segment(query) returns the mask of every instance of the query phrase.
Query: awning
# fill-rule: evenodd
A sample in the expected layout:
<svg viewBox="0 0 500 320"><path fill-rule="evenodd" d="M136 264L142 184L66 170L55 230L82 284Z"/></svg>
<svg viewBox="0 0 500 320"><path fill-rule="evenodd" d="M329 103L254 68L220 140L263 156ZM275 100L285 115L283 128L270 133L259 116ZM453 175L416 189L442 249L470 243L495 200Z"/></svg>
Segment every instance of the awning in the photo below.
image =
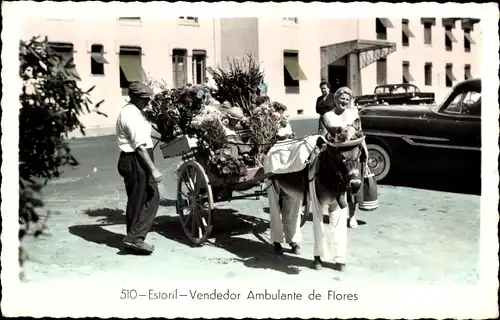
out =
<svg viewBox="0 0 500 320"><path fill-rule="evenodd" d="M473 77L471 73L471 69L466 67L464 71L465 75L465 79L468 80L468 79L472 79Z"/></svg>
<svg viewBox="0 0 500 320"><path fill-rule="evenodd" d="M192 51L192 55L202 55L206 56L206 50L193 49L195 50Z"/></svg>
<svg viewBox="0 0 500 320"><path fill-rule="evenodd" d="M446 70L446 75L451 81L455 81L457 80L453 74L452 68L451 67L447 67Z"/></svg>
<svg viewBox="0 0 500 320"><path fill-rule="evenodd" d="M445 34L449 37L450 41L454 42L458 42L456 38L454 36L451 30L447 30L446 29Z"/></svg>
<svg viewBox="0 0 500 320"><path fill-rule="evenodd" d="M414 37L414 35L410 29L408 25L403 25L402 27L402 31L404 32L407 37Z"/></svg>
<svg viewBox="0 0 500 320"><path fill-rule="evenodd" d="M415 81L413 77L411 75L409 70L409 66L403 66L403 77L407 80L405 81L411 82Z"/></svg>
<svg viewBox="0 0 500 320"><path fill-rule="evenodd" d="M321 60L322 76L327 75L328 65L333 63L342 58L350 53L359 53L359 59L360 69L365 67L378 60L386 57L390 54L396 51L396 43L379 40L363 40L358 39L321 47L320 49L321 55Z"/></svg>
<svg viewBox="0 0 500 320"><path fill-rule="evenodd" d="M138 81L144 81L146 78L145 73L142 67L141 62L140 56L132 55L120 55L119 59L120 61L120 67L123 72L125 77L129 82Z"/></svg>
<svg viewBox="0 0 500 320"><path fill-rule="evenodd" d="M293 57L284 57L284 64L287 71L293 80L297 81L302 80L308 80L300 67L300 66L297 59Z"/></svg>
<svg viewBox="0 0 500 320"><path fill-rule="evenodd" d="M91 58L98 63L102 64L106 64L109 63L104 57L102 53L94 52L91 53Z"/></svg>
<svg viewBox="0 0 500 320"><path fill-rule="evenodd" d="M436 18L424 17L422 17L421 20L421 24L429 23L430 24L433 26L436 24Z"/></svg>
<svg viewBox="0 0 500 320"><path fill-rule="evenodd" d="M382 24L387 28L394 28L394 26L391 21L387 18L376 18L379 19Z"/></svg>
<svg viewBox="0 0 500 320"><path fill-rule="evenodd" d="M464 33L465 38L471 43L469 44L475 44L475 42L472 38L470 34L471 33Z"/></svg>

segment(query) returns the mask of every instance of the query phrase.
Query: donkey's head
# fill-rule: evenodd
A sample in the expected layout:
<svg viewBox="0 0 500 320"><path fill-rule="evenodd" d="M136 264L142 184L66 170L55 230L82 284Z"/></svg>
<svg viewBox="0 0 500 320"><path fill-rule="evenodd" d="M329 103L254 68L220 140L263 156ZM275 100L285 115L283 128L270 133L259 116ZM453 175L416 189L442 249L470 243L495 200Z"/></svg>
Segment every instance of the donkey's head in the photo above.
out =
<svg viewBox="0 0 500 320"><path fill-rule="evenodd" d="M358 193L362 185L362 174L360 157L362 153L362 142L364 138L360 138L351 142L336 143L328 140L321 137L318 140L318 146L321 150L320 161L321 170L320 175L324 174L323 180L327 181L331 178L331 184L342 189L337 191L348 191L353 195Z"/></svg>

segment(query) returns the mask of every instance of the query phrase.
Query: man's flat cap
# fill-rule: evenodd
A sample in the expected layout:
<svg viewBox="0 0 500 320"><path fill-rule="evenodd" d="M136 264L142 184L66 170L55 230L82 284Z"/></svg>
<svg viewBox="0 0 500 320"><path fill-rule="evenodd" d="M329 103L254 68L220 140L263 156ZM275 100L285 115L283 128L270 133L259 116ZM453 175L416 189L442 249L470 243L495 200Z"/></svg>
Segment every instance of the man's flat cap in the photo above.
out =
<svg viewBox="0 0 500 320"><path fill-rule="evenodd" d="M131 83L128 88L129 92L129 96L135 96L141 98L150 98L154 93L152 89L148 86L140 82L136 81Z"/></svg>

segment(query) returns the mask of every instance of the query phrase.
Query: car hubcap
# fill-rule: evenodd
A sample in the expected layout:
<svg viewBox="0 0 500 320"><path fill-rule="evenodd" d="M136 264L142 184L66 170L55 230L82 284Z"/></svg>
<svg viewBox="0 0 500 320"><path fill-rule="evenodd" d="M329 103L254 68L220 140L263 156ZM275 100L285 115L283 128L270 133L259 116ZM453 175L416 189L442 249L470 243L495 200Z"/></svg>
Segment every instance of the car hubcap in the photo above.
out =
<svg viewBox="0 0 500 320"><path fill-rule="evenodd" d="M371 150L369 153L369 157L367 162L370 170L374 175L378 175L382 173L385 168L385 160L383 156L383 155L376 151Z"/></svg>

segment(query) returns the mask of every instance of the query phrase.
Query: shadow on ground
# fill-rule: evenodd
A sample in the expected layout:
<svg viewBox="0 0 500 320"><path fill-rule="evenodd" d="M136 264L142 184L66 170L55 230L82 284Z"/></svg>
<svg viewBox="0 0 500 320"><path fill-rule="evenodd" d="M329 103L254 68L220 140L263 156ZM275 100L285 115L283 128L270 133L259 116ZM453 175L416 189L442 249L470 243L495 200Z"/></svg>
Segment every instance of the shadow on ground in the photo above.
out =
<svg viewBox="0 0 500 320"><path fill-rule="evenodd" d="M329 224L330 220L329 221L329 216L325 214L323 217L323 223L325 224ZM306 221L310 222L314 221L312 219L312 212L308 212L310 213L306 216ZM357 219L358 225L362 225L366 224L366 222L362 220ZM269 207L265 207L264 210L264 212L269 214L270 212L270 211Z"/></svg>
<svg viewBox="0 0 500 320"><path fill-rule="evenodd" d="M121 224L125 224L124 210L105 208L101 209L87 210L83 213L94 218L98 217L97 222L100 224L78 225L68 227L70 233L79 237L87 241L99 244L104 244L109 247L121 250L122 246L123 235L114 233L101 227Z"/></svg>
<svg viewBox="0 0 500 320"><path fill-rule="evenodd" d="M177 202L177 201L172 199L162 198L160 201L160 206L169 207L175 207Z"/></svg>
<svg viewBox="0 0 500 320"><path fill-rule="evenodd" d="M397 175L394 175L380 182L381 185L399 186L406 187L431 190L445 192L466 194L477 195L481 194L481 178L472 178L464 177L460 175L452 176L449 174L438 175L426 174L414 174L405 172Z"/></svg>
<svg viewBox="0 0 500 320"><path fill-rule="evenodd" d="M235 209L215 208L213 211L212 223L213 227L210 238L225 237L231 237L251 233L254 228L256 227L263 232L267 230L269 222L255 217L239 214ZM158 216L155 220L152 230L169 239L191 247L198 247L198 246L189 241L183 230L178 216Z"/></svg>
<svg viewBox="0 0 500 320"><path fill-rule="evenodd" d="M235 262L239 262L250 268L265 269L270 269L289 274L298 274L300 271L299 267L311 267L311 260L304 259L297 256L293 256L286 253L282 256L278 256L274 254L272 245L261 235L269 229L269 220L237 213L238 211L231 209L214 209L214 216L213 229L210 239L201 247L208 246L214 246L229 252L238 258L230 259ZM159 216L155 221L154 231L164 236L169 239L190 247L198 247L190 242L184 233L180 224L179 218L175 216ZM239 237L243 235L251 235L251 239Z"/></svg>

